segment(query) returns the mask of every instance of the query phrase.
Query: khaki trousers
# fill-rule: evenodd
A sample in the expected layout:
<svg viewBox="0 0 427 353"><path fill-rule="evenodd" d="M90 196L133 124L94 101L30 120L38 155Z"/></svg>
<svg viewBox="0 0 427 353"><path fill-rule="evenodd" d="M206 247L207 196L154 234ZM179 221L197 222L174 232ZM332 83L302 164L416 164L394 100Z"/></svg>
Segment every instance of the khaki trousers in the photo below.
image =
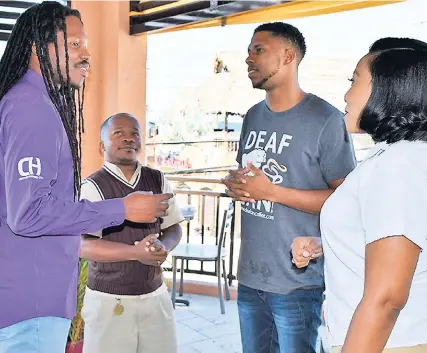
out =
<svg viewBox="0 0 427 353"><path fill-rule="evenodd" d="M383 352L386 353L427 353L427 345L419 345L417 346L411 347L393 348L389 348L384 350ZM330 353L340 353L342 347L332 347Z"/></svg>
<svg viewBox="0 0 427 353"><path fill-rule="evenodd" d="M165 284L156 291L142 296L114 296L109 294L93 291L87 287L82 312L82 316L85 322L83 353L177 353L177 344L175 320L175 313ZM124 310L121 315L114 314L114 309L118 303L118 298Z"/></svg>

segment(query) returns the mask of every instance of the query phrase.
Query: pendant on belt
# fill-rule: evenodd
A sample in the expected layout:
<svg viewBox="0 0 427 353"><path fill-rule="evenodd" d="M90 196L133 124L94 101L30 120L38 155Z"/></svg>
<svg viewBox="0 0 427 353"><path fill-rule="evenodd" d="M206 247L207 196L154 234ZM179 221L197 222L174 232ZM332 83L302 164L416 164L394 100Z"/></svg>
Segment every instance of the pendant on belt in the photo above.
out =
<svg viewBox="0 0 427 353"><path fill-rule="evenodd" d="M117 302L115 306L113 311L115 315L121 315L124 311L124 307L121 303L121 300L120 299L116 299Z"/></svg>

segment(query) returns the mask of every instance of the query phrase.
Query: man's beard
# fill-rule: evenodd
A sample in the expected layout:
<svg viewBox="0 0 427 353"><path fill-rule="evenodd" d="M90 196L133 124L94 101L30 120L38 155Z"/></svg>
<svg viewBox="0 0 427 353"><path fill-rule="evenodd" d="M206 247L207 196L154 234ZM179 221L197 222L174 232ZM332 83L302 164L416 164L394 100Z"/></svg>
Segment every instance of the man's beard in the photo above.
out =
<svg viewBox="0 0 427 353"><path fill-rule="evenodd" d="M258 82L257 83L253 83L253 88L258 89L264 89L264 85L268 82L268 80L277 74L279 70L279 67L278 67L273 71L266 77L262 79Z"/></svg>
<svg viewBox="0 0 427 353"><path fill-rule="evenodd" d="M129 158L125 158L121 157L123 158L118 158L118 161L120 165L131 165L135 164L136 166L137 161L135 159Z"/></svg>
<svg viewBox="0 0 427 353"><path fill-rule="evenodd" d="M83 80L81 83L75 83L71 81L71 77L69 83L67 83L67 74L62 74L62 82L61 81L59 77L60 77L58 72L55 72L54 77L54 81L55 83L58 87L63 87L63 89L73 89L78 91L79 90L82 88L84 79Z"/></svg>
<svg viewBox="0 0 427 353"><path fill-rule="evenodd" d="M62 82L63 86L70 89L79 90L83 87L84 82L87 78L83 78L81 82L76 83L76 82L71 81L70 72L71 71L66 72L62 72L60 68L61 67L56 66L56 70L54 73L54 80L58 83L56 84L61 85L60 75L61 76L62 74ZM73 68L78 69L86 65L90 66L89 62L86 60L82 60L82 61L78 63L73 65ZM70 78L70 82L66 82L68 78ZM70 70L71 69L71 65L69 69Z"/></svg>

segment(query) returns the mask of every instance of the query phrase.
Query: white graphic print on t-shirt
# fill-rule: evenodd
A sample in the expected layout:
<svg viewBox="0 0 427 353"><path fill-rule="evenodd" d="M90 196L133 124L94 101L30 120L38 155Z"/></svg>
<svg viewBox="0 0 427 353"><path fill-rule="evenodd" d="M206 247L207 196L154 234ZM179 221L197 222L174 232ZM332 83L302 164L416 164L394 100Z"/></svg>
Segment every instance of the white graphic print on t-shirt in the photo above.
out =
<svg viewBox="0 0 427 353"><path fill-rule="evenodd" d="M251 162L256 168L261 169L273 184L281 184L284 179L282 174L287 173L287 167L277 162L275 155L280 155L283 151L284 148L289 146L292 136L284 133L278 140L276 132L272 132L266 139L267 131L250 131L244 144L244 148L242 156L242 166L246 167L248 162ZM254 216L269 220L274 220L273 209L273 202L264 200L253 203L247 202L242 204L242 211L243 211ZM267 159L267 154L273 156Z"/></svg>

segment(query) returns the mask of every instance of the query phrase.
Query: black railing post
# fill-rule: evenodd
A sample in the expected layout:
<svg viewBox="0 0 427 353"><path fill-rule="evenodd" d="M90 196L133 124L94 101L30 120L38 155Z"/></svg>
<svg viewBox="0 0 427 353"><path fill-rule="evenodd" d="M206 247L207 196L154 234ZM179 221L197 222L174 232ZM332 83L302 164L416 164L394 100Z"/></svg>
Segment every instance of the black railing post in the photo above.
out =
<svg viewBox="0 0 427 353"><path fill-rule="evenodd" d="M231 285L233 280L236 278L233 274L233 267L234 259L233 261L234 253L234 245L235 225L235 219L236 211L234 211L232 215L231 227L230 232L230 243L229 264L229 272L228 276L229 284ZM233 203L234 210L236 210L236 203L233 199L232 203Z"/></svg>

